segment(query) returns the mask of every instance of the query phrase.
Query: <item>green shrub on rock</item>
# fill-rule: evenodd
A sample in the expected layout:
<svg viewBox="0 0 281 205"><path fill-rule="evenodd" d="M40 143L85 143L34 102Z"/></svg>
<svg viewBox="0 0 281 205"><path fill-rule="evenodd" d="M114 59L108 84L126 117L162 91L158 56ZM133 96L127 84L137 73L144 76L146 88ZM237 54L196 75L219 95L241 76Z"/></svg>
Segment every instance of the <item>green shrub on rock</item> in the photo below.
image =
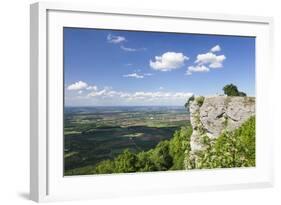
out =
<svg viewBox="0 0 281 205"><path fill-rule="evenodd" d="M206 139L205 142L206 148L198 153L196 164L196 168L220 168L243 167L250 167L255 166L255 117L251 117L237 129L232 132L225 132L221 134L218 138L214 140Z"/></svg>

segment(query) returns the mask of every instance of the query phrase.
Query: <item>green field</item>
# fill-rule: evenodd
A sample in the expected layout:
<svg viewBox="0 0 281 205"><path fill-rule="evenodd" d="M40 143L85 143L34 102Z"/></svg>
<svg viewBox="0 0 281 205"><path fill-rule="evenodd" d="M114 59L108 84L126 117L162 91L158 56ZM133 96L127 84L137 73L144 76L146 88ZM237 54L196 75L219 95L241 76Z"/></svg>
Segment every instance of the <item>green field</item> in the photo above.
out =
<svg viewBox="0 0 281 205"><path fill-rule="evenodd" d="M77 107L66 107L64 114L64 174L67 175L89 174L92 169L100 162L109 159L113 159L127 149L134 153L138 153L142 151L146 151L153 148L161 141L170 139L175 131L181 127L189 124L189 117L187 111L182 107L85 107L81 108Z"/></svg>

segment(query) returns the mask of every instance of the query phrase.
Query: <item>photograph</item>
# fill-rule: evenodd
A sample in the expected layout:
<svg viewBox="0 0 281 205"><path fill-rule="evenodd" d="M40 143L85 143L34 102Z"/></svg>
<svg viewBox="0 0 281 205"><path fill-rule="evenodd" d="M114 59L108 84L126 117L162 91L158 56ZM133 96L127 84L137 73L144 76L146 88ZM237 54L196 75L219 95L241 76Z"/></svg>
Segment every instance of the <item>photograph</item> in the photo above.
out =
<svg viewBox="0 0 281 205"><path fill-rule="evenodd" d="M64 90L63 101L63 176L134 173L165 171L184 171L208 169L239 168L256 167L256 129L255 125L256 83L256 38L252 36L220 35L212 34L164 32L150 31L118 30L95 28L63 27L63 86Z"/></svg>

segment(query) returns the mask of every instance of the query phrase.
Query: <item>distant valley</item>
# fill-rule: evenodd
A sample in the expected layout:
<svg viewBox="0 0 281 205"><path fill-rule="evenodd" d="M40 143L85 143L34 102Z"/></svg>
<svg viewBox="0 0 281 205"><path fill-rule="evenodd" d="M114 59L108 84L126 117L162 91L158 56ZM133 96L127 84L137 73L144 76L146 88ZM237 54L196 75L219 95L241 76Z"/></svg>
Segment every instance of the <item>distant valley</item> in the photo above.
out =
<svg viewBox="0 0 281 205"><path fill-rule="evenodd" d="M65 107L64 122L64 161L65 175L87 174L94 168L96 164L104 160L113 159L127 149L134 153L145 151L155 147L160 141L170 139L175 131L181 127L189 124L189 115L186 109L182 106L124 106L120 107Z"/></svg>

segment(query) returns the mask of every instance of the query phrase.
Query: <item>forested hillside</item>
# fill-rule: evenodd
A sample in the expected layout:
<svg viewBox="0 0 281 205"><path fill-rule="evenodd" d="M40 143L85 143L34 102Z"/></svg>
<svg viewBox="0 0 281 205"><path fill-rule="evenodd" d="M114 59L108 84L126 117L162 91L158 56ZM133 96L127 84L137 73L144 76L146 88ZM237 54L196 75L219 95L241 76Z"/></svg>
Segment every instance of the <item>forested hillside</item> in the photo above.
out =
<svg viewBox="0 0 281 205"><path fill-rule="evenodd" d="M179 170L185 169L220 168L243 167L248 167L255 166L255 117L251 117L237 129L231 132L224 132L219 137L214 140L210 140L207 136L202 138L203 142L206 146L206 148L198 153L199 158L196 158L196 163L189 157L190 149L190 137L192 133L192 126L184 126L175 132L170 140L161 141L156 147L145 152L143 151L136 154L126 150L113 160L107 160L100 162L96 167L87 166L73 171L67 175L86 174L98 174L121 173L143 172L154 171Z"/></svg>

